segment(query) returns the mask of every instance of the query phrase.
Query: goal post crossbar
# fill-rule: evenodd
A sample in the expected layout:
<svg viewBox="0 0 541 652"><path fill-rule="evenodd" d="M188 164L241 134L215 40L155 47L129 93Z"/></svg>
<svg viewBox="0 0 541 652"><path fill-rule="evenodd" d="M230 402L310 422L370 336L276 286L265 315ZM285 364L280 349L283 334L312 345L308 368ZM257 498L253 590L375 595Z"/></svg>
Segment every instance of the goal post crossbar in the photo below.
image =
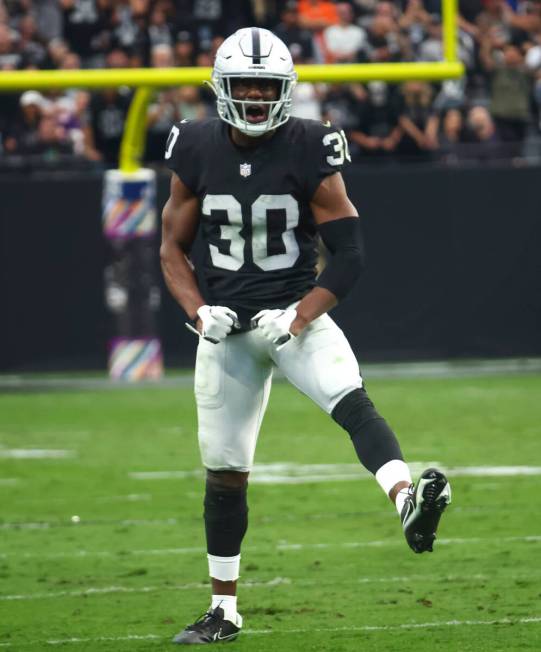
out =
<svg viewBox="0 0 541 652"><path fill-rule="evenodd" d="M0 91L37 90L68 88L83 88L94 89L126 86L131 87L150 87L154 88L187 85L199 85L210 79L211 67L184 67L182 68L98 69L77 70L5 71L0 74ZM300 82L364 82L378 80L392 82L398 82L410 79L427 80L440 80L460 77L463 73L463 65L457 61L444 61L433 63L426 62L406 63L307 65L295 66Z"/></svg>

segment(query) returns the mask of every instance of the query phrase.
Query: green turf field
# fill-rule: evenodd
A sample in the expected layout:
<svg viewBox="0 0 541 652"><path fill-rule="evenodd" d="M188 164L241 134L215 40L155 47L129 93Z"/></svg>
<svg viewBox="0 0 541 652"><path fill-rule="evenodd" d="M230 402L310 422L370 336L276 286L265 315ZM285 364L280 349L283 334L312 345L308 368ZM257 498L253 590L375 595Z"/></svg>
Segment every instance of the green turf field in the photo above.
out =
<svg viewBox="0 0 541 652"><path fill-rule="evenodd" d="M384 652L541 650L541 375L507 377L373 381L367 386L378 407L398 432L406 457L414 463L439 462L453 469L453 504L443 518L434 554L414 555L405 544L396 512L374 481L352 466L356 459L347 435L297 391L280 382L275 385L256 456L258 471L250 488L250 525L243 552L239 610L245 618L245 631L229 650L306 650ZM0 397L0 648L8 651L56 649L129 651L171 649L170 637L207 609L209 596L202 523L202 476L198 475L195 412L190 388L178 388L3 393ZM539 467L526 476L513 467ZM507 467L508 476L497 475L494 467Z"/></svg>

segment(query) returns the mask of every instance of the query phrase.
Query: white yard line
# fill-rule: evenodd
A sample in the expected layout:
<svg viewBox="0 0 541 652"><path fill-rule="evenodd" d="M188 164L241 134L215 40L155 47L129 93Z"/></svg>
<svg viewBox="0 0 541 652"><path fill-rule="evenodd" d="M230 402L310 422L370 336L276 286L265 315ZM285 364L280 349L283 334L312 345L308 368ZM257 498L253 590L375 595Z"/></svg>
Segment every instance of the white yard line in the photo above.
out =
<svg viewBox="0 0 541 652"><path fill-rule="evenodd" d="M65 639L34 640L23 644L25 645L60 645L86 643L113 642L127 641L150 640L164 640L164 637L158 635L149 634L145 635L130 635L119 637L107 637L85 638L74 637ZM0 647L10 647L16 644L8 642L4 643L0 643Z"/></svg>
<svg viewBox="0 0 541 652"><path fill-rule="evenodd" d="M529 624L536 624L541 623L541 617L526 617L514 619L501 619L485 621L479 620L460 620L438 621L419 623L406 623L394 625L372 625L331 628L322 628L275 630L243 630L244 634L260 635L267 634L285 634L318 632L322 633L343 632L357 632L386 631L410 629L418 629L448 627L465 626L479 626Z"/></svg>
<svg viewBox="0 0 541 652"><path fill-rule="evenodd" d="M47 593L13 594L14 595L0 595L0 601L25 601L32 600L53 599L65 597L86 597L96 595L104 595L114 593L147 593L169 591L178 591L202 589L209 591L210 587L210 583L189 583L191 584L133 587L118 586L100 587L89 587L86 589L74 591L62 591ZM271 580L265 581L247 581L243 583L243 588L253 588L277 586L283 584L291 585L292 581L288 578L276 577Z"/></svg>
<svg viewBox="0 0 541 652"><path fill-rule="evenodd" d="M166 591L209 590L210 586L208 582L172 585L129 587L123 586L89 587L81 590L18 594L0 595L0 601L9 602L54 599L68 597L83 597L107 595L114 593L124 593L129 594L161 592ZM444 576L424 575L378 577L360 577L342 581L342 584L383 584L431 582L439 583L454 582L484 582L496 578L481 574L472 574L470 575L450 575ZM272 587L281 585L314 586L321 586L321 580L299 579L295 580L285 577L276 577L270 580L246 580L242 582L243 589ZM520 580L537 579L539 575L533 572L526 575L513 574L502 578L515 581Z"/></svg>
<svg viewBox="0 0 541 652"><path fill-rule="evenodd" d="M242 636L261 635L283 635L313 633L335 633L391 631L414 629L422 629L456 627L483 626L537 624L541 623L541 616L530 616L521 618L508 619L508 618L489 620L458 620L404 623L392 625L372 625L326 628L269 629L257 630L247 629L242 631ZM170 640L170 636L152 634L138 635L137 634L116 637L112 636L90 637L85 638L75 637L60 639L35 640L24 643L24 645L58 645L107 642L116 642L138 640L157 640L166 642ZM16 643L0 643L0 647L13 647Z"/></svg>
<svg viewBox="0 0 541 652"><path fill-rule="evenodd" d="M250 475L250 484L296 484L344 481L351 481L374 478L371 474L358 464L299 464L287 462L266 464L255 464ZM438 466L450 477L505 477L528 476L541 476L541 466L468 466L446 467L437 462L412 462L408 464L415 477L429 466ZM170 480L203 477L204 471L201 469L179 471L136 471L128 473L128 477L135 480L149 481Z"/></svg>
<svg viewBox="0 0 541 652"><path fill-rule="evenodd" d="M147 493L136 494L135 493L131 494L112 496L108 496L98 497L94 498L95 502L98 503L125 502L123 501L131 502L135 502L148 501L152 500L152 495Z"/></svg>
<svg viewBox="0 0 541 652"><path fill-rule="evenodd" d="M279 543L275 545L263 546L247 546L243 549L247 552L296 551L337 549L354 549L378 547L392 547L405 545L401 537L391 539L353 542ZM501 537L442 538L437 540L435 545L484 545L490 548L491 544L508 543L541 543L541 535L527 535L525 536ZM70 552L45 553L0 553L0 559L13 558L31 558L46 559L92 557L107 557L118 558L120 552L110 551L95 551L83 549ZM123 550L121 554L127 557L148 556L171 556L189 554L205 554L205 547L180 547L178 548L138 549L127 551Z"/></svg>
<svg viewBox="0 0 541 652"><path fill-rule="evenodd" d="M75 457L76 453L72 450L60 449L8 449L0 448L0 458L5 459L16 459L20 460L41 459L63 459Z"/></svg>
<svg viewBox="0 0 541 652"><path fill-rule="evenodd" d="M169 518L165 519L128 519L120 520L94 521L90 520L86 521L86 525L132 526L148 526L179 525L179 520L175 518ZM12 522L0 523L0 530L21 530L46 529L65 526L78 527L79 524L75 525L68 519L61 521L23 522Z"/></svg>

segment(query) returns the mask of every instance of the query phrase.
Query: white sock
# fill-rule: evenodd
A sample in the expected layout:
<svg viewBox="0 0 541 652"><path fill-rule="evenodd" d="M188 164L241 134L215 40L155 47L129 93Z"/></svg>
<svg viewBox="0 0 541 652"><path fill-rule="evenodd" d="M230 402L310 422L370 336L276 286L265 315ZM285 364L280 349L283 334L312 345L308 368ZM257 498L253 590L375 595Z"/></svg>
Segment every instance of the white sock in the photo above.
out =
<svg viewBox="0 0 541 652"><path fill-rule="evenodd" d="M403 488L396 494L395 504L399 515L401 515L404 504L405 504L406 498L410 493L409 488Z"/></svg>
<svg viewBox="0 0 541 652"><path fill-rule="evenodd" d="M227 595L212 595L211 609L218 607L222 608L224 612L224 619L228 620L236 624L237 622L237 596Z"/></svg>
<svg viewBox="0 0 541 652"><path fill-rule="evenodd" d="M376 480L387 496L395 485L400 482L407 482L409 486L412 482L411 474L409 468L405 462L401 460L391 460L378 469L375 475ZM403 489L397 495L395 504L400 515L407 495L407 489Z"/></svg>

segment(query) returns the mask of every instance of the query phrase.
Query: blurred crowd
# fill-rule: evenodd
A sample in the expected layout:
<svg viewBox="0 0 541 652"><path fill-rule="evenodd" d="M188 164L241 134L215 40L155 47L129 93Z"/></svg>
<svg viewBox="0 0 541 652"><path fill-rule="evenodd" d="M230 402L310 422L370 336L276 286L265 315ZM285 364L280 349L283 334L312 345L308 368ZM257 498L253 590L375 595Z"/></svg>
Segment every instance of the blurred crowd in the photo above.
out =
<svg viewBox="0 0 541 652"><path fill-rule="evenodd" d="M222 40L241 26L256 25L271 29L287 44L296 63L317 63L442 61L442 0L298 0L0 0L0 70L210 66ZM377 82L339 85L299 83L295 90L293 115L331 121L348 134L354 159L361 162L442 161L449 164L466 160L492 161L507 158L519 161L537 148L541 110L541 0L459 0L459 56L468 71L464 79L439 83L411 81L398 85ZM3 165L58 164L84 162L88 165L115 167L132 90L125 88L89 92L80 89L0 94L0 149ZM162 161L165 138L173 121L215 115L214 97L208 88L186 86L156 91L147 115L148 133L145 160L150 164Z"/></svg>

